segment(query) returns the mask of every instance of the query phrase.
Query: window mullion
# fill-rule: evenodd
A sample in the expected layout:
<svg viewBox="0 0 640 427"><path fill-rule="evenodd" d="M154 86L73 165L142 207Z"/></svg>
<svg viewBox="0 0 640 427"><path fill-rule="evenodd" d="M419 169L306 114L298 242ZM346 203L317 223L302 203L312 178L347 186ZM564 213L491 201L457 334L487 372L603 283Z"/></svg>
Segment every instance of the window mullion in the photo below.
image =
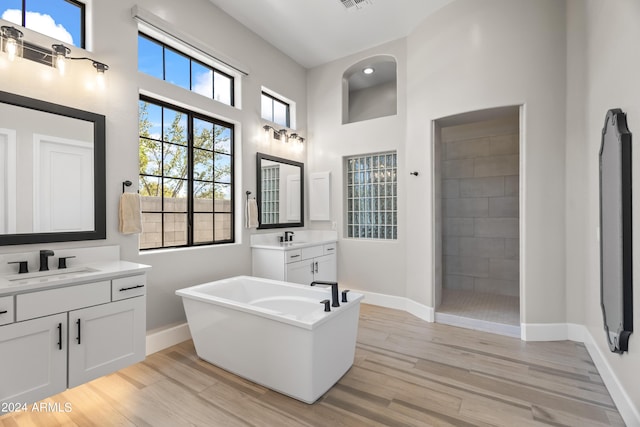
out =
<svg viewBox="0 0 640 427"><path fill-rule="evenodd" d="M194 119L191 114L187 114L187 141L188 143L187 178L187 242L188 246L192 246L194 241L194 196L193 198L194 190L194 183L193 181L194 171Z"/></svg>

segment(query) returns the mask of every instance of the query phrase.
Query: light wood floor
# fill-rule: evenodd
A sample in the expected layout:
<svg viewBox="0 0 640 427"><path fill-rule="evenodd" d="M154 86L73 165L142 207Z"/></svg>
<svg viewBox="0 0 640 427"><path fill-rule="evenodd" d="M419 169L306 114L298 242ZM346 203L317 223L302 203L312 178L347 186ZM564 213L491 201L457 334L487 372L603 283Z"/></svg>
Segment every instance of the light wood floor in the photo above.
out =
<svg viewBox="0 0 640 427"><path fill-rule="evenodd" d="M0 417L0 426L183 426L371 426L375 425L398 426L527 426L531 425L574 426L620 426L624 424L583 345L571 342L527 343L513 338L424 322L404 312L362 304L355 363L343 378L315 404L307 405L251 383L198 359L190 340L149 356L144 362L47 399L46 404L72 405L69 413L17 413Z"/></svg>

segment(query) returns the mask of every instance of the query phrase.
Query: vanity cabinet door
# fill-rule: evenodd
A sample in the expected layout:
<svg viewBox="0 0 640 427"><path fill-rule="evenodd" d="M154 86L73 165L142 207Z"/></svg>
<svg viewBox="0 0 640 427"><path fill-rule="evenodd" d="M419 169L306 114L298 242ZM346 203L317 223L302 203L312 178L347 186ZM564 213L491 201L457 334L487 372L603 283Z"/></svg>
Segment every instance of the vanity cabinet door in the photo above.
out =
<svg viewBox="0 0 640 427"><path fill-rule="evenodd" d="M146 328L145 307L145 297L136 297L128 299L69 312L69 371L68 386L71 388L143 360L145 356L145 332Z"/></svg>
<svg viewBox="0 0 640 427"><path fill-rule="evenodd" d="M314 280L314 274L313 270L314 266L312 258L310 259L301 261L287 264L286 281L289 282L308 285Z"/></svg>
<svg viewBox="0 0 640 427"><path fill-rule="evenodd" d="M11 324L0 327L0 403L25 404L33 402L64 391L67 387L67 314L64 313Z"/></svg>
<svg viewBox="0 0 640 427"><path fill-rule="evenodd" d="M337 281L336 254L331 254L318 257L314 259L314 276L313 280L324 281Z"/></svg>

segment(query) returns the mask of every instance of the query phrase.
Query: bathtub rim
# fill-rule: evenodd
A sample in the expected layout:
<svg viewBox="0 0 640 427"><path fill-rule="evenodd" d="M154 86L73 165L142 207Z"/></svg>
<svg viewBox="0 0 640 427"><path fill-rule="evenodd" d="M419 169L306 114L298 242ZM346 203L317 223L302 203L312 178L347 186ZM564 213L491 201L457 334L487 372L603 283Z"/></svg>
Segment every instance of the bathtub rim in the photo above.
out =
<svg viewBox="0 0 640 427"><path fill-rule="evenodd" d="M176 290L175 294L183 298L187 298L209 304L216 305L248 313L254 314L258 316L308 330L312 330L318 327L332 318L337 316L355 306L359 307L360 302L365 296L355 292L349 292L349 303L341 303L340 307L332 307L331 312L325 313L322 317L315 319L311 322L288 317L281 312L245 303L200 292L199 290L208 288L224 282L246 280L262 282L276 285L284 287L303 289L308 292L318 294L318 305L320 306L322 299L331 298L330 293L327 293L326 288L313 288L307 285L262 278L253 276L243 275L216 280Z"/></svg>

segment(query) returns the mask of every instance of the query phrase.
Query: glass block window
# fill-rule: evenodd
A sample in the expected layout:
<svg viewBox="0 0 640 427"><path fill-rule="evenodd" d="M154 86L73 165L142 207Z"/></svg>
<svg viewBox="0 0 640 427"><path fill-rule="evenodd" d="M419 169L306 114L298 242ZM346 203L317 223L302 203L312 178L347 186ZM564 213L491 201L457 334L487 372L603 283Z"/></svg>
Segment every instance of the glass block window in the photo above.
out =
<svg viewBox="0 0 640 427"><path fill-rule="evenodd" d="M387 152L349 157L345 158L347 207L347 238L397 240L397 152Z"/></svg>
<svg viewBox="0 0 640 427"><path fill-rule="evenodd" d="M5 0L0 2L0 18L59 40L64 43L79 47L85 48L85 4L72 0Z"/></svg>
<svg viewBox="0 0 640 427"><path fill-rule="evenodd" d="M290 108L289 104L265 92L262 92L261 99L261 117L264 119L285 127L290 127Z"/></svg>
<svg viewBox="0 0 640 427"><path fill-rule="evenodd" d="M139 190L141 201L143 231L140 238L140 249L149 249L229 243L234 242L233 197L234 160L233 155L233 125L146 97L141 97L139 103Z"/></svg>
<svg viewBox="0 0 640 427"><path fill-rule="evenodd" d="M262 207L261 212L261 224L276 224L280 222L279 217L280 208L279 204L280 196L279 192L280 182L280 169L279 165L273 165L271 166L265 166L261 168L262 183L261 186L261 203Z"/></svg>
<svg viewBox="0 0 640 427"><path fill-rule="evenodd" d="M234 81L233 77L176 50L144 34L138 34L138 70L144 73L166 81L175 85L231 106L234 106Z"/></svg>

